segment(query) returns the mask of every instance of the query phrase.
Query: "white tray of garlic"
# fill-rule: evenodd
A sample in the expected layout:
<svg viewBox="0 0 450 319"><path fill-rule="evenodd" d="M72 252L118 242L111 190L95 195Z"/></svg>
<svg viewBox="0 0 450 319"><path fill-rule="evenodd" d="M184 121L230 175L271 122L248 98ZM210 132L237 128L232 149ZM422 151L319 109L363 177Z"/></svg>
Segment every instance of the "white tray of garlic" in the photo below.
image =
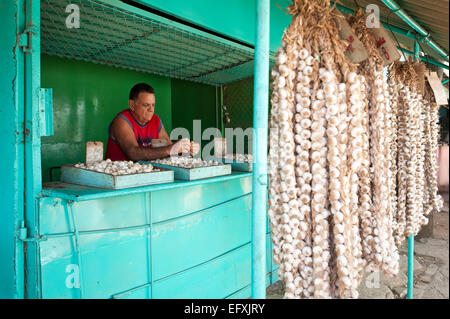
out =
<svg viewBox="0 0 450 319"><path fill-rule="evenodd" d="M231 174L231 165L212 160L203 160L200 158L194 158L190 156L173 156L152 161L151 164L157 167L170 169L174 171L174 178L181 180L195 180Z"/></svg>
<svg viewBox="0 0 450 319"><path fill-rule="evenodd" d="M168 169L159 167L155 167L149 163L143 163L128 161L112 161L108 159L106 160L87 164L81 163L66 165L62 165L61 170L61 181L75 184L110 189L119 189L164 183L169 183L174 181L174 172Z"/></svg>

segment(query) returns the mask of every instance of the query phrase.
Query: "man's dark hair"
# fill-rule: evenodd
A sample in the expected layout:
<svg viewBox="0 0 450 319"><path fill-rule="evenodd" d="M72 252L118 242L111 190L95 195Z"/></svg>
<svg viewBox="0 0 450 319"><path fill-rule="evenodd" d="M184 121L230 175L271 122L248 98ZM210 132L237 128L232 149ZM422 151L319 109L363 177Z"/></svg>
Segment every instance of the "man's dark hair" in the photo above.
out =
<svg viewBox="0 0 450 319"><path fill-rule="evenodd" d="M145 83L139 83L132 87L131 91L130 89L129 99L132 100L136 101L138 97L141 92L145 92L149 93L154 94L154 89L149 85Z"/></svg>

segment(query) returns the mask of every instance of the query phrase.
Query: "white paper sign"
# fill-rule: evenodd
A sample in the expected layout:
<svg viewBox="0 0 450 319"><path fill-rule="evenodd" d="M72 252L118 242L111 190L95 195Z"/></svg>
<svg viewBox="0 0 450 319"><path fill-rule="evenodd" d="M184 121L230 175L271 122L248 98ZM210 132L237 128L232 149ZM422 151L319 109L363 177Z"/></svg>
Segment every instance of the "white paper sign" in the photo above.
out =
<svg viewBox="0 0 450 319"><path fill-rule="evenodd" d="M381 23L379 23L380 28L367 28L372 33L375 38L377 48L384 61L384 66L392 63L400 58L400 54L394 42L391 38L387 30L383 27Z"/></svg>
<svg viewBox="0 0 450 319"><path fill-rule="evenodd" d="M436 102L439 105L447 105L448 103L447 95L446 94L445 89L440 80L438 77L436 72L429 72L431 73L427 73L427 79L433 91Z"/></svg>
<svg viewBox="0 0 450 319"><path fill-rule="evenodd" d="M335 18L335 20L338 27L339 31L340 38L348 43L348 46L345 53L351 61L355 63L359 63L367 59L368 57L367 51L362 43L355 34L353 30L345 18L341 15Z"/></svg>
<svg viewBox="0 0 450 319"><path fill-rule="evenodd" d="M86 156L85 160L86 164L94 163L95 162L102 161L103 159L103 142L97 141L89 141L87 142L86 143Z"/></svg>

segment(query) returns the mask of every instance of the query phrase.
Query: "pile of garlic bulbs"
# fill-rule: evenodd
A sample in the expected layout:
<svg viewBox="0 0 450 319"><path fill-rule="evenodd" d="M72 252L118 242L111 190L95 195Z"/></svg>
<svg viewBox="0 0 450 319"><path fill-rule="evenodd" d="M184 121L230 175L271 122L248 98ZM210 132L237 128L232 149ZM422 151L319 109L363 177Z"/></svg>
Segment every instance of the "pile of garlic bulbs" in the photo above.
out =
<svg viewBox="0 0 450 319"><path fill-rule="evenodd" d="M203 160L200 158L194 158L190 156L172 156L166 158L154 160L153 163L184 168L188 169L202 167L222 165L220 162L212 160Z"/></svg>
<svg viewBox="0 0 450 319"><path fill-rule="evenodd" d="M240 163L252 163L253 159L252 155L250 154L228 154L224 156L225 159L234 161Z"/></svg>
<svg viewBox="0 0 450 319"><path fill-rule="evenodd" d="M137 162L129 161L112 161L108 159L101 161L87 164L83 163L78 163L74 165L75 167L90 170L113 175L126 175L140 173L146 173L159 171L160 170L155 168L150 164L141 164Z"/></svg>
<svg viewBox="0 0 450 319"><path fill-rule="evenodd" d="M436 160L439 136L438 117L438 107L434 101L430 86L426 85L424 95L418 85L418 79L420 75L416 73L418 62L408 61L404 62L396 62L390 66L389 72L392 106L392 118L395 119L393 127L396 128L395 136L397 140L395 149L391 148L394 155L394 162L392 172L397 182L397 191L394 198L397 204L397 208L394 223L394 234L396 243L399 248L410 235L417 235L423 225L428 223L428 215L432 212L437 212L441 209L443 204L437 189L436 175L437 171Z"/></svg>

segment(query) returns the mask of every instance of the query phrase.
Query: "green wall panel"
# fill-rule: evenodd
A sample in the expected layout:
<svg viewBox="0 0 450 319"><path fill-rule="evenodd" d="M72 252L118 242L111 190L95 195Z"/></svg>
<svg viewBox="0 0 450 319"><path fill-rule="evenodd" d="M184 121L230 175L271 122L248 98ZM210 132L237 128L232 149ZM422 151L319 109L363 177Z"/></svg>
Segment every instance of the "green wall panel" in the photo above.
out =
<svg viewBox="0 0 450 319"><path fill-rule="evenodd" d="M215 87L213 86L174 79L172 81L172 124L173 129L180 127L186 128L189 132L191 139L194 139L193 120L201 120L201 129L200 134L207 128L212 127L216 127L216 115L215 111L216 107L216 98ZM210 141L208 140L202 142L202 147Z"/></svg>
<svg viewBox="0 0 450 319"><path fill-rule="evenodd" d="M251 241L251 194L219 205L206 210L177 219L153 225L152 233L153 273L153 278L157 280L202 263L234 249Z"/></svg>
<svg viewBox="0 0 450 319"><path fill-rule="evenodd" d="M3 169L0 185L0 201L2 205L2 217L0 223L0 299L23 297L23 292L20 288L23 284L23 250L21 241L15 241L15 233L19 223L23 219L24 209L24 139L23 132L24 110L24 69L23 56L20 49L15 47L17 43L16 31L24 26L23 10L19 10L16 1L0 1L0 59L2 63L0 75L0 138L2 153L0 164Z"/></svg>
<svg viewBox="0 0 450 319"><path fill-rule="evenodd" d="M232 200L250 193L252 188L251 177L247 177L214 183L203 184L191 186L187 186L180 188L157 191L151 193L151 204L152 222L156 223L167 220L180 217L198 211L209 208L220 203ZM175 198L179 200L172 200Z"/></svg>
<svg viewBox="0 0 450 319"><path fill-rule="evenodd" d="M151 278L149 260L149 237L147 229L137 229L114 232L81 235L79 245L82 263L80 268L76 252L74 237L68 237L52 238L40 243L40 253L41 259L40 264L42 280L42 298L80 298L80 289L67 285L68 278L71 273L68 267L78 266L81 285L83 289L83 298L110 298L112 294L121 292L133 287L139 286L150 282Z"/></svg>
<svg viewBox="0 0 450 319"><path fill-rule="evenodd" d="M154 87L156 95L156 113L162 120L169 134L174 127L184 127L188 129L193 139L193 119L200 119L202 123L202 129L209 127L215 127L215 87L207 85L161 77L149 74L101 65L49 56L42 54L42 87L53 89L53 108L54 136L42 137L42 173L44 182L50 180L49 171L50 167L84 161L85 151L85 142L90 140L103 141L106 152L108 126L116 114L127 107L129 91L134 84L141 82L146 82ZM57 169L53 175L54 180L59 180L59 172Z"/></svg>

